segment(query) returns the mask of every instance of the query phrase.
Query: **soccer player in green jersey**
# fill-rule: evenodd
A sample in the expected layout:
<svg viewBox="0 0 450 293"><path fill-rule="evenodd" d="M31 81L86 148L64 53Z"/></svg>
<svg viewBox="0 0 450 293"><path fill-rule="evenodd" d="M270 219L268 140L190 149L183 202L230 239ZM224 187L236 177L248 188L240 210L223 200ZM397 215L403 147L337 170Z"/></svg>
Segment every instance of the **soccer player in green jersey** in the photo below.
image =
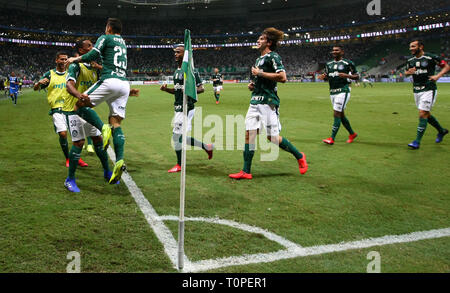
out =
<svg viewBox="0 0 450 293"><path fill-rule="evenodd" d="M89 62L97 60L101 57L103 69L101 73L100 80L96 83L83 95L82 100L88 100L93 108L103 102L107 103L110 109L109 120L109 124L104 124L94 110L89 107L80 107L76 110L78 115L92 125L101 130L104 142L104 148L106 149L112 135L116 160L110 184L114 184L119 181L123 172L126 168L124 161L124 150L125 138L121 126L121 122L125 117L126 107L130 91L130 86L126 77L127 63L127 49L126 44L121 36L122 28L122 24L120 20L115 18L109 18L106 25L105 34L99 37L93 49L88 53L78 57L72 57L67 60L66 65L70 64L74 62Z"/></svg>
<svg viewBox="0 0 450 293"><path fill-rule="evenodd" d="M328 80L330 88L330 96L334 112L334 123L332 127L331 137L323 140L325 144L333 145L336 136L342 123L349 133L349 137L346 143L352 143L358 134L354 132L349 121L345 115L344 111L350 98L350 94L351 88L348 86L351 84L351 80L358 80L359 78L355 65L352 61L343 58L344 54L344 49L340 46L333 46L332 53L334 60L327 63L325 69L325 73L318 77L322 80Z"/></svg>
<svg viewBox="0 0 450 293"><path fill-rule="evenodd" d="M243 153L244 161L243 169L238 173L230 174L229 177L235 179L252 179L251 166L255 150L255 140L262 123L265 127L267 132L267 139L281 148L294 156L298 163L300 174L306 174L308 167L305 154L298 151L291 143L288 139L279 135L281 130L281 126L279 118L279 112L280 100L277 93L277 82L285 83L287 79L286 73L280 55L275 51L285 33L274 28L266 28L257 40L257 47L261 56L257 58L255 64L252 68L252 75L254 79L248 86L249 90L252 92L250 104L245 120L246 128L245 148Z"/></svg>
<svg viewBox="0 0 450 293"><path fill-rule="evenodd" d="M98 72L96 68L93 64L85 63L71 63L68 69L66 86L67 92L71 95L65 99L63 110L67 117L68 124L72 139L73 144L69 156L70 160L68 176L63 185L71 192L80 192L75 180L75 174L77 166L76 162L80 155L84 145L86 136L92 138L95 151L104 169L104 177L109 183L112 173L109 168L108 156L103 147L103 141L99 130L79 117L75 111L75 105L83 106L81 100L83 97L82 93L87 90L98 81ZM83 55L89 52L93 47L91 40L81 40L77 42L75 47L79 55Z"/></svg>
<svg viewBox="0 0 450 293"><path fill-rule="evenodd" d="M47 94L47 101L50 107L49 115L52 116L55 131L59 136L59 143L66 159L66 167L69 167L69 153L67 137L67 132L68 128L66 115L62 112L65 99L69 96L66 90L66 79L67 73L65 69L64 64L68 57L67 52L57 52L55 59L56 68L48 71L43 76L38 82L34 84L34 91L46 88L48 89ZM88 166L80 157L78 163L82 167L86 167Z"/></svg>
<svg viewBox="0 0 450 293"><path fill-rule="evenodd" d="M221 90L223 90L223 79L222 74L219 73L219 69L217 68L214 69L214 74L211 79L213 81L213 85L214 95L216 100L216 104L219 104L220 94Z"/></svg>
<svg viewBox="0 0 450 293"><path fill-rule="evenodd" d="M173 78L174 82L174 88L168 88L166 83L160 87L160 90L168 93L174 95L175 99L174 104L174 117L172 121L173 125L173 134L172 138L174 143L175 150L177 158L177 164L167 172L172 173L181 172L182 140L182 130L184 118L183 115L183 99L184 75L181 67L183 60L185 49L183 44L175 46L174 50L175 60L178 66L178 67L175 71ZM208 159L211 159L213 155L213 144L205 144L191 137L186 137L186 142L192 146L201 147L208 155ZM187 132L191 131L191 125L195 112L195 104L196 100L190 97L187 97L188 114L187 115ZM200 94L204 92L204 88L197 70L194 73L196 79L197 93Z"/></svg>
<svg viewBox="0 0 450 293"><path fill-rule="evenodd" d="M420 40L415 40L410 43L410 53L415 56L408 60L405 75L409 76L413 75L413 91L416 105L419 111L419 122L416 139L407 146L413 149L418 149L422 138L425 132L428 123L437 129L438 133L435 142L438 143L442 142L444 136L448 134L448 130L443 128L435 117L431 114L431 110L435 103L436 102L437 90L436 82L450 70L450 66L443 59L436 55L424 52L424 43ZM436 66L443 68L438 74L435 74Z"/></svg>

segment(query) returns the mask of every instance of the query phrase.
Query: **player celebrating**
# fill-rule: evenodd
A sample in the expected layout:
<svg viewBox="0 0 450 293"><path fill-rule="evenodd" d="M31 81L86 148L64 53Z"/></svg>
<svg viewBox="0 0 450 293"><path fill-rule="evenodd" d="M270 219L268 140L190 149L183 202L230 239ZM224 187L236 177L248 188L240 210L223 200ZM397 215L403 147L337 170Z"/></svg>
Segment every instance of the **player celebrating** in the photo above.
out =
<svg viewBox="0 0 450 293"><path fill-rule="evenodd" d="M172 121L173 125L173 134L172 138L175 146L175 150L177 157L177 164L167 172L172 173L181 172L182 146L182 130L184 117L183 116L183 99L184 75L181 68L183 60L185 49L183 44L181 44L176 46L174 50L175 60L178 66L177 70L175 70L173 78L174 82L174 88L168 88L166 83L160 87L160 90L166 92L175 96L174 107L175 114ZM213 144L205 144L191 137L186 137L186 142L192 146L201 147L208 155L208 159L211 159L213 155ZM187 97L188 101L187 102L188 109L187 132L191 131L191 123L195 113L195 104L196 100L190 97ZM200 94L204 92L204 88L198 72L194 72L197 88L197 93Z"/></svg>
<svg viewBox="0 0 450 293"><path fill-rule="evenodd" d="M126 168L124 161L124 150L125 138L121 126L121 122L125 117L126 107L130 91L130 86L126 77L127 63L127 49L126 44L121 36L122 28L122 24L120 20L116 18L109 18L106 25L105 35L100 36L92 50L83 56L69 58L66 63L81 62L88 63L102 58L103 64L100 80L96 83L82 96L81 100L90 102L90 106L94 107L103 102L107 103L110 109L109 120L109 124L104 124L99 117L96 112L89 107L80 107L76 110L78 115L92 125L101 130L104 142L104 148L106 149L112 135L116 157L116 161L112 175L110 180L110 184L114 184L119 181L123 172Z"/></svg>
<svg viewBox="0 0 450 293"><path fill-rule="evenodd" d="M100 160L104 170L104 177L109 183L112 173L109 168L108 160L108 156L103 147L103 141L99 130L79 117L75 111L75 105L78 103L81 107L82 103L78 101L83 98L82 93L88 90L94 84L98 81L98 74L96 66L86 63L71 63L68 69L66 88L69 95L65 100L63 110L67 117L68 122L73 144L69 154L69 167L68 176L63 185L71 192L80 192L75 180L75 175L78 159L82 151L85 140L85 136L92 138L94 146L95 152ZM76 50L81 55L88 53L93 47L91 40L81 40L76 43Z"/></svg>
<svg viewBox="0 0 450 293"><path fill-rule="evenodd" d="M438 143L442 142L444 136L448 134L448 130L443 128L435 117L430 112L436 101L437 90L436 81L438 80L450 70L450 67L441 57L424 52L424 43L420 40L415 40L410 43L410 52L414 57L408 60L405 75L413 75L413 88L416 105L419 110L419 124L417 130L417 138L407 146L413 149L419 149L421 140L425 132L428 123L438 130L437 138L435 142ZM438 66L442 68L441 72L435 76L435 67Z"/></svg>
<svg viewBox="0 0 450 293"><path fill-rule="evenodd" d="M350 88L351 80L356 80L360 79L355 66L352 61L343 58L344 54L344 49L340 46L334 46L332 50L332 54L334 58L334 61L328 62L325 68L325 73L318 77L320 79L329 81L330 91L330 96L334 112L334 123L332 129L331 137L323 140L324 143L332 145L342 123L349 133L349 138L346 143L352 143L358 134L354 132L349 121L345 115L344 111L350 98Z"/></svg>
<svg viewBox="0 0 450 293"><path fill-rule="evenodd" d="M14 101L14 105L17 105L17 98L19 90L19 79L20 78L16 77L15 72L11 72L11 76L9 78L9 94L12 100L13 103Z"/></svg>
<svg viewBox="0 0 450 293"><path fill-rule="evenodd" d="M67 73L65 70L65 62L69 56L64 52L57 52L55 61L56 65L56 69L53 69L45 73L41 79L34 86L34 91L36 91L44 88L48 88L47 95L47 100L51 108L49 113L52 117L55 130L59 137L60 145L66 159L66 167L69 167L69 154L67 136L67 124L66 116L62 111L65 99L69 96L66 90L66 79ZM80 157L78 164L82 167L86 167L88 166Z"/></svg>
<svg viewBox="0 0 450 293"><path fill-rule="evenodd" d="M283 32L273 28L266 28L257 41L257 47L260 53L252 70L254 81L247 86L253 92L246 118L246 139L244 153L244 165L243 170L238 173L229 175L230 178L237 179L252 179L251 166L255 148L255 140L261 126L261 121L266 128L267 132L267 138L272 142L278 145L282 149L293 154L298 163L300 174L306 174L308 167L305 155L297 150L286 138L279 136L281 129L279 118L279 111L280 100L277 93L277 82L285 83L287 80L286 73L280 56L275 51L279 43L283 38Z"/></svg>
<svg viewBox="0 0 450 293"><path fill-rule="evenodd" d="M214 69L214 75L212 76L214 95L216 100L216 104L219 104L220 94L220 93L223 88L223 83L222 74L219 73L219 69L217 68Z"/></svg>

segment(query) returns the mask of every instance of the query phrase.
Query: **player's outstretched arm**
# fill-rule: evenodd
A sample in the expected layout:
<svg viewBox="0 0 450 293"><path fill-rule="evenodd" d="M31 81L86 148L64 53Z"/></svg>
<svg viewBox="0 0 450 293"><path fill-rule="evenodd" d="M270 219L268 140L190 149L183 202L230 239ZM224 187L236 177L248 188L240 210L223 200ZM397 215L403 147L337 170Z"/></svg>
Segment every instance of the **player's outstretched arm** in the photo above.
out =
<svg viewBox="0 0 450 293"><path fill-rule="evenodd" d="M175 92L175 90L173 88L171 89L167 87L167 84L163 84L160 88L160 90L166 92L170 94L174 94Z"/></svg>
<svg viewBox="0 0 450 293"><path fill-rule="evenodd" d="M328 78L328 75L325 73L324 73L318 76L319 81L320 80L324 80L325 82Z"/></svg>
<svg viewBox="0 0 450 293"><path fill-rule="evenodd" d="M49 79L45 78L44 78L38 82L34 84L33 90L36 91L42 88L40 87L43 85L45 85L43 86L48 85L49 81Z"/></svg>
<svg viewBox="0 0 450 293"><path fill-rule="evenodd" d="M205 90L203 85L201 85L197 87L197 94L200 94L204 92Z"/></svg>
<svg viewBox="0 0 450 293"><path fill-rule="evenodd" d="M82 94L76 89L75 85L75 81L73 80L68 80L66 83L66 88L68 93L80 100L82 99Z"/></svg>
<svg viewBox="0 0 450 293"><path fill-rule="evenodd" d="M138 89L131 88L130 91L129 96L134 96L138 97L140 93L140 90Z"/></svg>
<svg viewBox="0 0 450 293"><path fill-rule="evenodd" d="M445 62L443 63L442 64L443 67L439 74L432 76L430 76L429 80L437 82L435 81L437 81L448 72L450 71L450 65Z"/></svg>
<svg viewBox="0 0 450 293"><path fill-rule="evenodd" d="M339 77L344 78L346 78L354 80L358 80L359 79L359 75L357 74L353 74L339 73Z"/></svg>

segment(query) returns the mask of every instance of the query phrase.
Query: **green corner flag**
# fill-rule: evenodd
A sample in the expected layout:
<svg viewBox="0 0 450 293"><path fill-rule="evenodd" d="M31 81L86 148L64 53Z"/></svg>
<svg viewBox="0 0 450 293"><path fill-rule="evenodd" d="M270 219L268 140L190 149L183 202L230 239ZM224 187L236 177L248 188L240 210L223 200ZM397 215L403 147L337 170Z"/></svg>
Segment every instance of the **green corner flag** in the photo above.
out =
<svg viewBox="0 0 450 293"><path fill-rule="evenodd" d="M185 34L184 44L185 48L184 56L182 66L182 70L184 73L184 90L186 95L196 100L197 100L197 89L196 82L194 74L194 64L192 50L191 39L190 34L190 30L186 29Z"/></svg>

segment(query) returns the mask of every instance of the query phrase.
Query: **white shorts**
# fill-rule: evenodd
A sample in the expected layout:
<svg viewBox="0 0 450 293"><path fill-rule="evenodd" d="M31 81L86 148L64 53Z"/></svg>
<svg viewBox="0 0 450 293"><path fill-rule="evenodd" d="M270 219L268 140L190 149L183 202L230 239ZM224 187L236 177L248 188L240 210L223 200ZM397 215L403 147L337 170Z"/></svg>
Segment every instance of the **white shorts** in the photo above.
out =
<svg viewBox="0 0 450 293"><path fill-rule="evenodd" d="M63 132L68 130L67 125L66 115L62 113L53 113L52 116L55 132L58 133Z"/></svg>
<svg viewBox="0 0 450 293"><path fill-rule="evenodd" d="M366 83L370 83L370 80L366 79L363 79L362 82Z"/></svg>
<svg viewBox="0 0 450 293"><path fill-rule="evenodd" d="M174 116L172 120L173 132L175 134L184 134L182 133L183 121L184 121L183 112L175 112ZM195 112L195 109L193 109L188 112L187 123L187 132L191 131L192 127L192 120L194 116Z"/></svg>
<svg viewBox="0 0 450 293"><path fill-rule="evenodd" d="M101 132L96 128L77 115L76 114L72 115L68 114L70 115L67 115L67 119L71 136L72 140L72 142L76 142L84 139L87 137L92 137L101 136Z"/></svg>
<svg viewBox="0 0 450 293"><path fill-rule="evenodd" d="M108 78L110 79L100 80L97 82L85 92L89 97L92 104L96 106L105 101L108 105L110 110L110 116L118 116L122 118L125 118L126 107L129 95L130 90L130 86L128 81L121 80L116 78Z"/></svg>
<svg viewBox="0 0 450 293"><path fill-rule="evenodd" d="M437 91L429 90L431 91L427 91L416 93L414 93L415 102L418 109L421 110L430 112L436 101L437 93Z"/></svg>
<svg viewBox="0 0 450 293"><path fill-rule="evenodd" d="M343 112L345 109L350 98L350 93L341 93L334 95L330 95L331 102L333 106L334 111L341 112Z"/></svg>
<svg viewBox="0 0 450 293"><path fill-rule="evenodd" d="M261 129L261 127L265 127L268 136L278 136L281 131L281 125L279 120L279 116L278 109L274 106L266 104L261 104L253 105L251 104L248 110L245 120L246 130L254 130Z"/></svg>
<svg viewBox="0 0 450 293"><path fill-rule="evenodd" d="M215 92L221 91L223 88L223 86L216 86L212 88L214 89L214 93Z"/></svg>

